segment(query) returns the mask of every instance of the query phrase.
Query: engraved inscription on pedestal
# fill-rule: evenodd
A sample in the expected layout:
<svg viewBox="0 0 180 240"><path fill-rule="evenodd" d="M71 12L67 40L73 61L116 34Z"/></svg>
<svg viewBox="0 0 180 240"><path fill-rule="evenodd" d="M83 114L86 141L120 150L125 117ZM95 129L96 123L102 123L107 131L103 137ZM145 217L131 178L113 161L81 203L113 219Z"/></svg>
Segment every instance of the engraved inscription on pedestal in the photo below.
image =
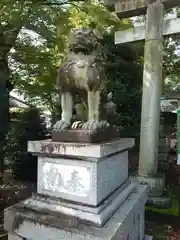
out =
<svg viewBox="0 0 180 240"><path fill-rule="evenodd" d="M60 192L77 196L87 197L89 193L90 187L90 168L86 167L76 166L71 166L60 164L53 163L49 162L44 162L43 166L42 167L42 174L41 178L42 180L41 185L42 183L42 189L47 191L54 192Z"/></svg>
<svg viewBox="0 0 180 240"><path fill-rule="evenodd" d="M109 194L126 182L128 178L128 155L127 150L114 155L102 158L98 158L92 160L92 158L78 159L66 158L60 157L54 158L39 156L38 159L38 193L46 196L50 196L64 199L73 201L82 202L89 205L97 205L106 198L107 198Z"/></svg>

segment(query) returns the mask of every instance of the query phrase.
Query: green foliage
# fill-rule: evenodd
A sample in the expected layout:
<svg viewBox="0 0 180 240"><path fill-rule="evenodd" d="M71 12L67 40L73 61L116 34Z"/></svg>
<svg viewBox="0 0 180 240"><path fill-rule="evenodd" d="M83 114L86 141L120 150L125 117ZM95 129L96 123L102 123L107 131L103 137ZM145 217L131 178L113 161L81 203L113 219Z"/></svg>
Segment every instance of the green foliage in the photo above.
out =
<svg viewBox="0 0 180 240"><path fill-rule="evenodd" d="M54 42L54 34L56 33L56 29L57 22L63 20L65 17L67 20L67 13L66 9L69 4L75 4L77 1L68 0L70 1L58 0L55 1L51 0L1 0L0 3L0 73L1 77L0 82L0 120L1 124L0 131L0 174L3 173L3 166L4 158L3 145L5 144L4 140L8 130L8 115L9 107L8 103L9 91L13 86L13 82L15 81L14 76L11 79L11 73L10 73L7 60L9 56L9 52L14 46L16 42L17 38L21 33L21 30L24 29L32 30L39 34L39 38L43 39L51 46ZM18 74L16 71L16 79L20 79ZM52 101L52 95L49 100ZM78 3L82 1L77 0Z"/></svg>
<svg viewBox="0 0 180 240"><path fill-rule="evenodd" d="M55 49L47 49L46 46L38 46L31 45L22 39L20 39L16 46L16 51L12 52L11 55L13 61L12 66L14 69L14 76L16 79L16 89L32 104L39 105L41 106L46 105L51 112L55 111L54 110L54 102L56 98L56 92L55 85L57 68L58 58L58 54L54 53Z"/></svg>
<svg viewBox="0 0 180 240"><path fill-rule="evenodd" d="M16 121L11 122L9 131L7 137L7 144L5 147L6 158L9 163L12 170L13 175L18 179L23 180L36 180L37 174L37 157L27 152L27 145L28 141L39 140L46 138L46 130L44 125L40 117L39 110L32 108L19 112L16 116Z"/></svg>
<svg viewBox="0 0 180 240"><path fill-rule="evenodd" d="M164 53L164 76L165 80L164 89L164 93L169 94L169 92L172 96L172 92L173 93L178 95L180 90L180 47L179 49L180 43L180 37L176 35L173 35L171 39L167 39L166 42Z"/></svg>
<svg viewBox="0 0 180 240"><path fill-rule="evenodd" d="M127 20L128 19L122 20L120 21L118 17L114 14L109 12L103 5L98 4L94 4L89 1L89 3L82 4L80 9L73 6L70 6L68 10L69 14L69 18L70 26L71 28L84 27L88 27L95 28L102 34L106 32L107 33L113 32L116 30L121 29L125 29L131 26L131 21Z"/></svg>
<svg viewBox="0 0 180 240"><path fill-rule="evenodd" d="M105 36L103 41L106 46L108 59L107 78L108 79L107 86L107 90L106 88L107 93L112 91L114 95L114 101L117 105L117 111L120 115L119 119L117 119L117 124L124 128L127 134L135 135L139 134L141 106L141 99L142 77L142 65L138 64L138 59L135 51L131 47L131 45L126 45L120 46L113 44L113 35ZM132 128L133 129L135 133L132 132Z"/></svg>
<svg viewBox="0 0 180 240"><path fill-rule="evenodd" d="M85 2L75 3L68 5L65 9L60 5L54 5L49 8L49 6L45 5L31 14L30 21L25 26L29 29L33 30L37 35L28 33L24 31L19 36L13 49L10 54L10 65L15 83L15 88L32 104L43 107L50 111L56 119L57 106L59 106L58 93L55 88L56 76L57 70L66 53L67 40L70 30L77 27L95 27L102 34L113 31L114 29L127 28L131 25L128 20L122 22L113 14L108 11L101 4L92 4L90 0Z"/></svg>

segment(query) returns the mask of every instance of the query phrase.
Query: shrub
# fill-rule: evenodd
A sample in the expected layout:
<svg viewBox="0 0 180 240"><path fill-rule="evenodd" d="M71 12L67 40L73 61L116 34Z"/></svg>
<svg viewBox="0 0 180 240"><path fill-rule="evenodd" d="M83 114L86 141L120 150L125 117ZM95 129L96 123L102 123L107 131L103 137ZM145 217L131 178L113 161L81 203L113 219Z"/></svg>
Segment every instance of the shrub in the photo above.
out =
<svg viewBox="0 0 180 240"><path fill-rule="evenodd" d="M6 162L8 162L15 178L21 180L35 181L37 178L37 157L32 155L32 154L27 152L27 145L28 141L41 140L46 138L46 129L40 117L40 113L38 109L34 108L30 108L25 110L18 113L18 118L13 120L10 124L10 128L7 137L7 144L5 149L6 151Z"/></svg>

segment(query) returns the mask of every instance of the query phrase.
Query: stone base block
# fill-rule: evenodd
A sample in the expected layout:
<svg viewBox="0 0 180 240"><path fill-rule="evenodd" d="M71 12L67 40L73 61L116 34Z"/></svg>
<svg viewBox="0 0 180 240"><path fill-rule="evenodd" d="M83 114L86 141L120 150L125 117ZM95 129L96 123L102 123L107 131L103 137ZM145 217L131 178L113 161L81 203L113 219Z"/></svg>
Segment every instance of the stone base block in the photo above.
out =
<svg viewBox="0 0 180 240"><path fill-rule="evenodd" d="M57 130L53 130L52 133L52 141L59 142L74 142L81 143L79 142L88 143L93 143L109 141L120 138L119 137L119 133L118 130L114 127L110 126L110 127L102 129L97 130L99 131L87 130L79 129L75 130L73 129L67 130L60 132Z"/></svg>
<svg viewBox="0 0 180 240"><path fill-rule="evenodd" d="M8 234L8 240L24 240L24 238L18 236L13 234L12 236L12 234ZM27 240L27 239L26 238L26 240Z"/></svg>
<svg viewBox="0 0 180 240"><path fill-rule="evenodd" d="M163 209L170 208L172 203L170 198L168 197L149 197L148 201L147 202L147 206L150 206L156 208L161 208Z"/></svg>
<svg viewBox="0 0 180 240"><path fill-rule="evenodd" d="M24 208L23 202L9 208L5 210L4 219L4 227L8 232L19 236L26 239L37 240L83 240L107 240L116 239L120 240L123 239L144 240L144 206L147 200L147 187L145 186L138 185L136 189L126 200L121 206L114 214L106 223L102 228L94 226L87 221L74 217L67 215L59 215L59 213L50 211L48 213L41 211L41 212L30 209Z"/></svg>
<svg viewBox="0 0 180 240"><path fill-rule="evenodd" d="M145 236L144 240L153 240L153 237L148 235L145 235Z"/></svg>
<svg viewBox="0 0 180 240"><path fill-rule="evenodd" d="M39 194L52 197L61 198L67 200L95 206L99 205L105 199L114 191L119 188L122 184L128 180L128 149L134 145L134 139L119 139L114 141L98 144L53 142L48 140L46 141L29 142L29 146L28 150L37 154L38 156L38 186L37 190Z"/></svg>
<svg viewBox="0 0 180 240"><path fill-rule="evenodd" d="M8 240L31 240L33 239L21 238L15 235L8 235ZM145 236L143 240L153 240L153 237L151 236L145 235ZM122 237L122 238L119 239L121 240L126 240L127 238L126 237Z"/></svg>
<svg viewBox="0 0 180 240"><path fill-rule="evenodd" d="M54 212L61 214L67 214L73 217L77 217L80 219L90 222L94 225L101 226L109 219L118 208L122 205L132 192L136 190L136 186L135 183L128 183L130 184L125 184L121 187L108 198L100 205L97 207L92 207L84 205L83 206L78 204L73 203L65 202L62 200L55 199L38 196L38 195L24 201L23 204L25 208L30 209L41 212L46 212L48 213L49 211Z"/></svg>
<svg viewBox="0 0 180 240"><path fill-rule="evenodd" d="M149 176L147 177L139 176L136 174L135 174L130 177L132 181L139 182L141 184L148 185L148 195L152 197L159 197L163 195L165 184L165 175L161 174L163 175L160 174L156 176Z"/></svg>
<svg viewBox="0 0 180 240"><path fill-rule="evenodd" d="M29 141L28 144L28 151L37 156L41 155L55 157L62 156L66 156L77 157L78 159L85 158L91 158L93 161L93 158L102 158L120 152L127 150L135 145L135 140L132 138L121 138L116 140L107 142L93 144L85 143L78 143L70 142L72 143L58 142L54 142L51 140L33 141Z"/></svg>
<svg viewBox="0 0 180 240"><path fill-rule="evenodd" d="M38 157L38 185L37 190L39 194L52 197L61 198L71 201L79 202L90 205L96 206L98 205L125 182L128 180L128 152L126 151L107 157L102 160L92 161L88 159L83 161L84 160L77 160L69 158L65 158L61 157L60 158Z"/></svg>

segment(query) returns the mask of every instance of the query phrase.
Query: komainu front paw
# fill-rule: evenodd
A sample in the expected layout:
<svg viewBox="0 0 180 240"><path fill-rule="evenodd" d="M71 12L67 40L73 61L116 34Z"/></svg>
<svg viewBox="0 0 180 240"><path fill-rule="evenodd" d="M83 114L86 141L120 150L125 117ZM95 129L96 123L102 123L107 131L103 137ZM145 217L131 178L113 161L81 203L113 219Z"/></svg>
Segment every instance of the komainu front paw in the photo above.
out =
<svg viewBox="0 0 180 240"><path fill-rule="evenodd" d="M82 125L82 129L85 130L90 130L97 131L101 129L107 128L111 125L109 123L105 121L100 121L90 120L88 121Z"/></svg>
<svg viewBox="0 0 180 240"><path fill-rule="evenodd" d="M69 124L66 122L62 120L61 120L57 122L56 122L53 127L53 130L56 131L62 131L70 128L70 124Z"/></svg>

